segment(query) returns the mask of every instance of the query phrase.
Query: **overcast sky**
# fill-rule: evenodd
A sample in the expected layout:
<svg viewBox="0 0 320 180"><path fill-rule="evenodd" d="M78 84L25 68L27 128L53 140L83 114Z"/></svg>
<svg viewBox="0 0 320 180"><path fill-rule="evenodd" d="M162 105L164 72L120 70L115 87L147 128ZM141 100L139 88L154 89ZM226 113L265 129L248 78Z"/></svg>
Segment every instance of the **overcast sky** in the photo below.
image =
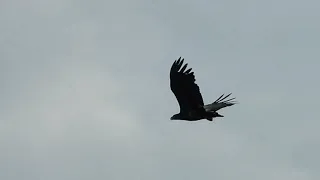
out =
<svg viewBox="0 0 320 180"><path fill-rule="evenodd" d="M320 45L319 2L315 0L270 0L266 1L248 0L241 1L235 0L216 1L202 0L106 0L79 1L73 0L1 0L0 7L0 180L7 180L174 180L320 180L320 133L319 129L320 81ZM240 104L219 111L226 117L216 119L216 123L205 120L196 122L170 121L172 115L179 112L179 106L169 87L169 68L178 56L183 56L195 72L197 83L200 87L205 103L210 103L224 93L232 92Z"/></svg>

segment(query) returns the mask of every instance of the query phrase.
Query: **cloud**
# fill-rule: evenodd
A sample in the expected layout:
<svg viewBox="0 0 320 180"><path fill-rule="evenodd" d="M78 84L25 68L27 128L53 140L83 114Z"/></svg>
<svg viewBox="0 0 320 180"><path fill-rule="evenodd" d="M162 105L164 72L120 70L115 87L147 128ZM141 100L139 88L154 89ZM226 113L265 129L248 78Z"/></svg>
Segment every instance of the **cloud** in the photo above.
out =
<svg viewBox="0 0 320 180"><path fill-rule="evenodd" d="M187 179L315 179L319 176L317 162L318 137L317 92L317 48L317 27L311 19L320 15L315 10L305 11L310 5L293 2L289 8L285 1L280 1L276 7L268 3L243 2L169 1L154 2L141 1L53 1L33 1L3 1L1 9L2 30L0 34L1 57L0 64L1 99L0 106L0 179L24 179ZM214 101L222 93L232 92L241 104L222 111L226 118L217 120L215 124L205 121L194 122L170 121L169 117L180 109L169 87L169 68L174 59L182 55L195 72L197 81L206 102Z"/></svg>

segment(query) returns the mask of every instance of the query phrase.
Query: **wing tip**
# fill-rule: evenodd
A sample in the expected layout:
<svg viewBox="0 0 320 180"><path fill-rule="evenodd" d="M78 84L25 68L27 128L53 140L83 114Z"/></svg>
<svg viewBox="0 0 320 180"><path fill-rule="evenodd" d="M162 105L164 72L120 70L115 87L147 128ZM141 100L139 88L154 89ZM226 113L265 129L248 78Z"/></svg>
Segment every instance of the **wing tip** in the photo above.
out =
<svg viewBox="0 0 320 180"><path fill-rule="evenodd" d="M172 69L174 69L174 71L179 71L181 68L184 62L184 58L181 57L181 56L177 59L176 59L172 65Z"/></svg>
<svg viewBox="0 0 320 180"><path fill-rule="evenodd" d="M227 98L231 95L233 94L231 93L227 94L229 95L224 96L224 94L223 94L218 98L217 99L214 103L229 103L233 105L235 104L239 104L238 103L237 101L232 101L236 99L235 97L225 100Z"/></svg>

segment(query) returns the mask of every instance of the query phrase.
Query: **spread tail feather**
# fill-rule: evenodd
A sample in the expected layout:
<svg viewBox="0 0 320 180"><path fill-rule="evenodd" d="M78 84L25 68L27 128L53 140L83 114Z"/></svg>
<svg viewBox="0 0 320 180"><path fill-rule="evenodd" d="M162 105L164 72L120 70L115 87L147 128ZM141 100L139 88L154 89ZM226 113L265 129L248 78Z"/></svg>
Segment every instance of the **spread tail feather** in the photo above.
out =
<svg viewBox="0 0 320 180"><path fill-rule="evenodd" d="M231 93L226 96L224 97L223 98L224 94L222 94L217 100L210 104L205 105L204 108L207 112L214 111L218 111L219 109L234 105L235 104L238 102L232 101L236 98L232 98L227 100L224 100L231 95Z"/></svg>

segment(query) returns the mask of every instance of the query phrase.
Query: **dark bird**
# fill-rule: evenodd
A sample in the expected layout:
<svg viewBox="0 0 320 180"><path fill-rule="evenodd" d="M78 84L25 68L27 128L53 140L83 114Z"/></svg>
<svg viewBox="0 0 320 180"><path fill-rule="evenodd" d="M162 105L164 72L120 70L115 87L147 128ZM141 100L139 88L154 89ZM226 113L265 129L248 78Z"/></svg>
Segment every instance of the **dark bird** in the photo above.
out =
<svg viewBox="0 0 320 180"><path fill-rule="evenodd" d="M170 71L170 85L171 89L175 96L179 104L180 108L180 113L176 114L171 117L171 120L178 120L197 121L202 119L206 119L211 121L216 117L225 117L217 112L219 109L234 105L237 102L231 101L236 98L233 98L226 100L231 94L231 93L226 96L222 95L216 100L213 103L205 105L204 104L202 96L200 92L199 86L195 82L195 77L194 72L191 72L192 68L186 69L188 64L187 63L183 66L184 59L179 58L179 59L174 61Z"/></svg>

